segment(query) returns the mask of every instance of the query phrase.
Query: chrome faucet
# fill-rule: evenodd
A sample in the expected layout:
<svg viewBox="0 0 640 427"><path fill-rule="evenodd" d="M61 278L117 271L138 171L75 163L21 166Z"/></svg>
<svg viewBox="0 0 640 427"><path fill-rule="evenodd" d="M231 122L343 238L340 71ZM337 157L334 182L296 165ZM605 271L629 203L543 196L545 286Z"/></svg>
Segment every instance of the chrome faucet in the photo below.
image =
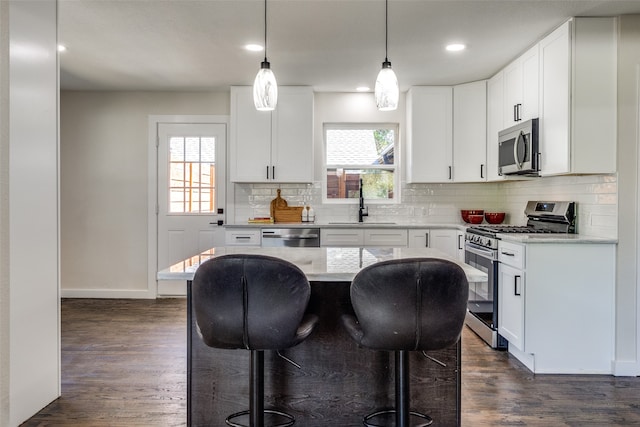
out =
<svg viewBox="0 0 640 427"><path fill-rule="evenodd" d="M359 201L358 218L358 222L362 223L363 221L363 217L368 216L368 207L364 207L363 188L363 181L361 177L359 181L360 186L359 191Z"/></svg>

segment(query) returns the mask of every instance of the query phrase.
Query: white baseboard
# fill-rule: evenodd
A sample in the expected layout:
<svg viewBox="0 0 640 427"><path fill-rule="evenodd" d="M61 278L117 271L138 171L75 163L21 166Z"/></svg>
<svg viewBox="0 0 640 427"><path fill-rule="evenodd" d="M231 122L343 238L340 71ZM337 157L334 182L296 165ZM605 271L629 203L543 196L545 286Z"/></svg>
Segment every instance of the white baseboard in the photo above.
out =
<svg viewBox="0 0 640 427"><path fill-rule="evenodd" d="M612 361L612 371L614 376L632 376L630 377L640 376L640 364L636 361Z"/></svg>
<svg viewBox="0 0 640 427"><path fill-rule="evenodd" d="M157 280L157 293L158 297L165 297L186 296L186 280Z"/></svg>
<svg viewBox="0 0 640 427"><path fill-rule="evenodd" d="M156 298L156 294L147 290L130 290L122 289L124 290L112 289L61 289L61 298L83 298L106 299L152 299Z"/></svg>

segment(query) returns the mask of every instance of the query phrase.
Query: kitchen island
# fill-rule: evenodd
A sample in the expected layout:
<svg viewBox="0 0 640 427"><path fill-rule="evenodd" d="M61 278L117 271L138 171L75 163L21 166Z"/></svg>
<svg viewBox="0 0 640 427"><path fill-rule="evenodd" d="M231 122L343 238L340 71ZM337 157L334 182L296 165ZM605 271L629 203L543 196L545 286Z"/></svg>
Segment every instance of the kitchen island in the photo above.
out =
<svg viewBox="0 0 640 427"><path fill-rule="evenodd" d="M487 280L483 272L459 262L436 250L425 248L238 248L222 247L209 250L174 265L158 273L158 280L186 280L188 305L187 322L187 426L222 426L227 415L247 408L249 391L249 351L214 349L203 344L198 335L191 302L191 280L199 264L212 257L233 253L250 253L276 256L296 264L305 274L311 283L311 297L308 310L319 316L319 323L309 338L301 344L281 352L301 366L297 369L274 352L265 352L265 407L275 406L295 415L297 425L308 427L332 425L346 427L362 425L362 416L376 408L392 406L394 401L393 353L358 348L340 324L340 315L352 312L349 295L350 281L361 268L379 261L402 258L431 257L450 259L463 267L469 282ZM417 352L411 352L411 407L430 414L434 419L434 426L460 425L461 347L459 343L449 348L429 353L430 359Z"/></svg>

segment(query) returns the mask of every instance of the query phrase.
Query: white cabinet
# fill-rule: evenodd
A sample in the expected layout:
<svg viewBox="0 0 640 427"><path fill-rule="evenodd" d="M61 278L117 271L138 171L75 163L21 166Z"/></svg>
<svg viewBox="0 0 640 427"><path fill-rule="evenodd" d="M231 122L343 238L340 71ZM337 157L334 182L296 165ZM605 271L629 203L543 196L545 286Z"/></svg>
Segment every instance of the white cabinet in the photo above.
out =
<svg viewBox="0 0 640 427"><path fill-rule="evenodd" d="M539 60L538 45L536 44L504 69L504 127L507 128L521 121L538 117L539 91Z"/></svg>
<svg viewBox="0 0 640 427"><path fill-rule="evenodd" d="M430 238L429 237L430 233L430 229L408 229L408 247L413 248L420 248L429 247Z"/></svg>
<svg viewBox="0 0 640 427"><path fill-rule="evenodd" d="M509 345L525 352L524 340L525 302L525 287L524 256L525 246L500 241L498 253L499 260L498 291L499 311L498 316L499 322L498 333L509 341Z"/></svg>
<svg viewBox="0 0 640 427"><path fill-rule="evenodd" d="M479 81L455 86L453 90L453 179L457 182L484 182L487 178L487 93L487 81Z"/></svg>
<svg viewBox="0 0 640 427"><path fill-rule="evenodd" d="M311 87L279 87L278 106L272 112L256 110L253 103L252 87L231 87L230 151L230 178L232 182L313 182L313 92Z"/></svg>
<svg viewBox="0 0 640 427"><path fill-rule="evenodd" d="M364 229L364 246L379 247L407 247L407 229Z"/></svg>
<svg viewBox="0 0 640 427"><path fill-rule="evenodd" d="M322 228L320 242L323 247L407 247L407 229L391 229L377 228L373 229L349 228L342 228L336 229L326 228Z"/></svg>
<svg viewBox="0 0 640 427"><path fill-rule="evenodd" d="M464 260L464 233L460 232L456 229L432 228L424 229L408 229L408 247L427 247L439 250L455 259Z"/></svg>
<svg viewBox="0 0 640 427"><path fill-rule="evenodd" d="M449 255L454 258L458 258L458 246L457 229L445 229L437 228L435 229L431 229L430 236L430 248L436 249Z"/></svg>
<svg viewBox="0 0 640 427"><path fill-rule="evenodd" d="M598 374L611 374L614 355L614 342L615 248L614 243L544 243L542 239L535 243L521 244L502 240L499 244L498 302L499 318L498 332L509 341L509 352L535 373Z"/></svg>
<svg viewBox="0 0 640 427"><path fill-rule="evenodd" d="M407 141L407 182L415 183L453 182L453 106L453 89L447 86L437 87L418 86L412 88L407 92L406 101Z"/></svg>
<svg viewBox="0 0 640 427"><path fill-rule="evenodd" d="M498 174L499 163L498 138L498 133L505 128L504 123L504 72L501 71L487 81L487 137L486 135L487 166L486 171L487 181L491 181L504 180L503 176Z"/></svg>
<svg viewBox="0 0 640 427"><path fill-rule="evenodd" d="M260 229L251 229L241 228L235 229L231 228L227 228L225 231L225 246L252 246L257 247L261 246L261 233Z"/></svg>
<svg viewBox="0 0 640 427"><path fill-rule="evenodd" d="M321 246L326 247L362 247L364 243L364 229L354 229L340 228L338 229L322 228L320 240Z"/></svg>
<svg viewBox="0 0 640 427"><path fill-rule="evenodd" d="M602 18L576 18L564 24L540 42L540 66L541 78L540 133L541 175L551 175L573 173L616 173L617 91L616 81L617 65L616 18Z"/></svg>
<svg viewBox="0 0 640 427"><path fill-rule="evenodd" d="M499 325L498 332L502 336L509 342L509 347L513 346L522 351L525 351L524 342L524 317L525 309L524 305L525 279L524 271L512 267L505 264L499 264L499 284L498 291L499 311Z"/></svg>

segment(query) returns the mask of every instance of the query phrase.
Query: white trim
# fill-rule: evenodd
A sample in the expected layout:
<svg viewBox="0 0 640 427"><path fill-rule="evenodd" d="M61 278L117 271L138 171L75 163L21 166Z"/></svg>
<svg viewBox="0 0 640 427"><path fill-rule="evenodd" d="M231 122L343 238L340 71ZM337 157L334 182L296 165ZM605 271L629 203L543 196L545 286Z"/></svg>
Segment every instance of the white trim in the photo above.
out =
<svg viewBox="0 0 640 427"><path fill-rule="evenodd" d="M640 364L636 361L619 361L617 360L612 363L612 374L615 376L625 376L634 377L639 375L640 371Z"/></svg>
<svg viewBox="0 0 640 427"><path fill-rule="evenodd" d="M158 204L157 185L157 149L158 127L160 123L199 123L224 124L229 130L229 116L215 115L149 115L148 122L148 229L148 256L147 291L126 293L128 295L121 298L155 298L158 296L157 291L157 281L156 277L157 271L157 208ZM107 298L119 298L116 296L110 296ZM84 292L80 290L71 292L74 293L79 292ZM123 292L115 291L115 295ZM101 295L105 292L98 291ZM136 294L140 294L140 296L133 296Z"/></svg>
<svg viewBox="0 0 640 427"><path fill-rule="evenodd" d="M637 205L635 210L636 232L635 244L636 262L635 270L636 284L636 329L635 333L636 341L636 348L635 363L620 361L616 361L614 365L614 374L617 375L619 370L621 375L631 375L640 376L640 276L639 272L640 268L640 260L638 260L637 255L639 253L640 239L640 175L636 167L636 201ZM636 66L636 125L635 144L637 153L636 166L640 165L640 62Z"/></svg>
<svg viewBox="0 0 640 427"><path fill-rule="evenodd" d="M102 299L152 299L156 298L155 291L155 285L153 290L145 291L141 290L113 289L66 289L61 291L61 298L79 298Z"/></svg>

